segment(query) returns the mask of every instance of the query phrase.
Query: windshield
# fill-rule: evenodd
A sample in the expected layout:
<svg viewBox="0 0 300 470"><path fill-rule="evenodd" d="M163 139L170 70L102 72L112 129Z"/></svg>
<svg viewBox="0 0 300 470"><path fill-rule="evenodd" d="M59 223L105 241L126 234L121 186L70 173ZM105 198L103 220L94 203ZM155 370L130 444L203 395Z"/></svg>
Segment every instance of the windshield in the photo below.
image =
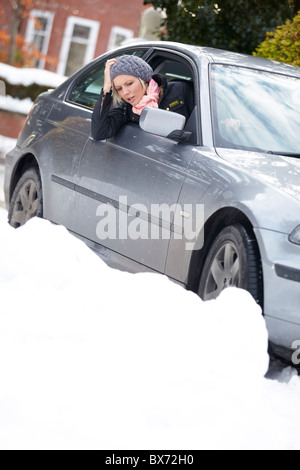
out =
<svg viewBox="0 0 300 470"><path fill-rule="evenodd" d="M256 70L238 67L213 64L211 71L212 103L214 138L216 147L235 148L251 150L262 150L271 152L300 153L300 79L294 77Z"/></svg>

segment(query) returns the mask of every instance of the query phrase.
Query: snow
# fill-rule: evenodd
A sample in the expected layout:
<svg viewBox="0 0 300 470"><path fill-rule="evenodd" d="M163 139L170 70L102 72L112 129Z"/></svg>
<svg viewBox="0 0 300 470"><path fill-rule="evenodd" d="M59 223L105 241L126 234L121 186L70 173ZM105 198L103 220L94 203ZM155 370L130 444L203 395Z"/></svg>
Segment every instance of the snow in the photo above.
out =
<svg viewBox="0 0 300 470"><path fill-rule="evenodd" d="M271 380L265 377L269 363L266 326L260 310L248 292L237 289L226 289L216 301L203 303L197 296L157 274L130 274L111 269L81 242L68 233L66 229L35 218L19 230L14 230L6 223L7 213L0 209L0 449L117 449L121 450L160 449L300 449L300 380L293 369L288 368Z"/></svg>
<svg viewBox="0 0 300 470"><path fill-rule="evenodd" d="M49 86L49 88L55 88L65 81L67 77L60 75L56 73L41 69L31 68L17 68L0 62L0 78L4 79L11 84L21 84L25 86L28 86L34 83L44 86Z"/></svg>
<svg viewBox="0 0 300 470"><path fill-rule="evenodd" d="M32 100L30 98L26 98L21 100L17 98L13 98L10 96L0 96L0 109L7 110L7 111L20 113L26 115L28 114L33 104Z"/></svg>
<svg viewBox="0 0 300 470"><path fill-rule="evenodd" d="M4 207L5 198L4 195L4 176L5 172L4 167L3 165L0 165L0 206Z"/></svg>
<svg viewBox="0 0 300 470"><path fill-rule="evenodd" d="M16 142L16 140L0 136L0 206L4 207L4 179L5 169L4 165L1 164L1 160L4 159L5 154L15 146Z"/></svg>
<svg viewBox="0 0 300 470"><path fill-rule="evenodd" d="M17 142L17 139L15 139L7 137L0 135L0 160L2 154L3 158L6 154L7 153L15 147Z"/></svg>
<svg viewBox="0 0 300 470"><path fill-rule="evenodd" d="M17 68L0 62L0 80L4 79L11 84L28 86L34 83L51 88L55 88L64 82L67 77L46 70L33 68ZM33 103L29 97L21 100L10 96L0 96L0 109L2 109L27 115L31 108Z"/></svg>

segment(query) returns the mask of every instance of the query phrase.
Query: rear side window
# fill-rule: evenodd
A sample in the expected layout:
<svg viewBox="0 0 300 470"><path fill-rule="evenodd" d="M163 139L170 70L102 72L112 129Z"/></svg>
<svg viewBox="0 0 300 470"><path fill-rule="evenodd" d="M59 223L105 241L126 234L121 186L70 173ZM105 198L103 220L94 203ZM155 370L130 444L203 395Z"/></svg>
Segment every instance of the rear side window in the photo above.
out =
<svg viewBox="0 0 300 470"><path fill-rule="evenodd" d="M96 65L77 79L74 84L69 94L67 101L74 103L78 105L92 109L99 98L100 93L104 82L104 78L105 62L100 62L102 63ZM127 51L113 57L117 58L124 54L137 56L142 57L148 49L141 49L137 51Z"/></svg>

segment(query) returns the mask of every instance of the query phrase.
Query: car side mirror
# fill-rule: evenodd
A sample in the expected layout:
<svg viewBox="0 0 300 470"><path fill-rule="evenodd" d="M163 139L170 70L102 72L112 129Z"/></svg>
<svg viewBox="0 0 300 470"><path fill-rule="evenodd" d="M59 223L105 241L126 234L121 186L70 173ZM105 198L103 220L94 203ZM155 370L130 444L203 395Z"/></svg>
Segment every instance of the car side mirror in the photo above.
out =
<svg viewBox="0 0 300 470"><path fill-rule="evenodd" d="M190 132L184 132L183 130L186 122L186 118L182 115L164 110L160 109L146 107L142 111L140 118L139 124L142 130L149 133L158 135L162 137L166 137L179 142L187 142L191 134Z"/></svg>

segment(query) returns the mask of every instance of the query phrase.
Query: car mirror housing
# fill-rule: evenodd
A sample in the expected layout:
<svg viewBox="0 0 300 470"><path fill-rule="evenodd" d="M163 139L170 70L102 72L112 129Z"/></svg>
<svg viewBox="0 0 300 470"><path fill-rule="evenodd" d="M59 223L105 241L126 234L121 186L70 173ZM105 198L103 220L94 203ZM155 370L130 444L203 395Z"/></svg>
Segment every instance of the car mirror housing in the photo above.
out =
<svg viewBox="0 0 300 470"><path fill-rule="evenodd" d="M289 237L289 241L295 244L300 245L300 225L298 225L293 231Z"/></svg>
<svg viewBox="0 0 300 470"><path fill-rule="evenodd" d="M150 108L144 108L142 111L139 124L142 130L149 133L158 135L162 137L166 137L178 141L187 140L188 136L184 134L190 134L183 131L186 122L186 118L182 115L164 110L160 109Z"/></svg>

